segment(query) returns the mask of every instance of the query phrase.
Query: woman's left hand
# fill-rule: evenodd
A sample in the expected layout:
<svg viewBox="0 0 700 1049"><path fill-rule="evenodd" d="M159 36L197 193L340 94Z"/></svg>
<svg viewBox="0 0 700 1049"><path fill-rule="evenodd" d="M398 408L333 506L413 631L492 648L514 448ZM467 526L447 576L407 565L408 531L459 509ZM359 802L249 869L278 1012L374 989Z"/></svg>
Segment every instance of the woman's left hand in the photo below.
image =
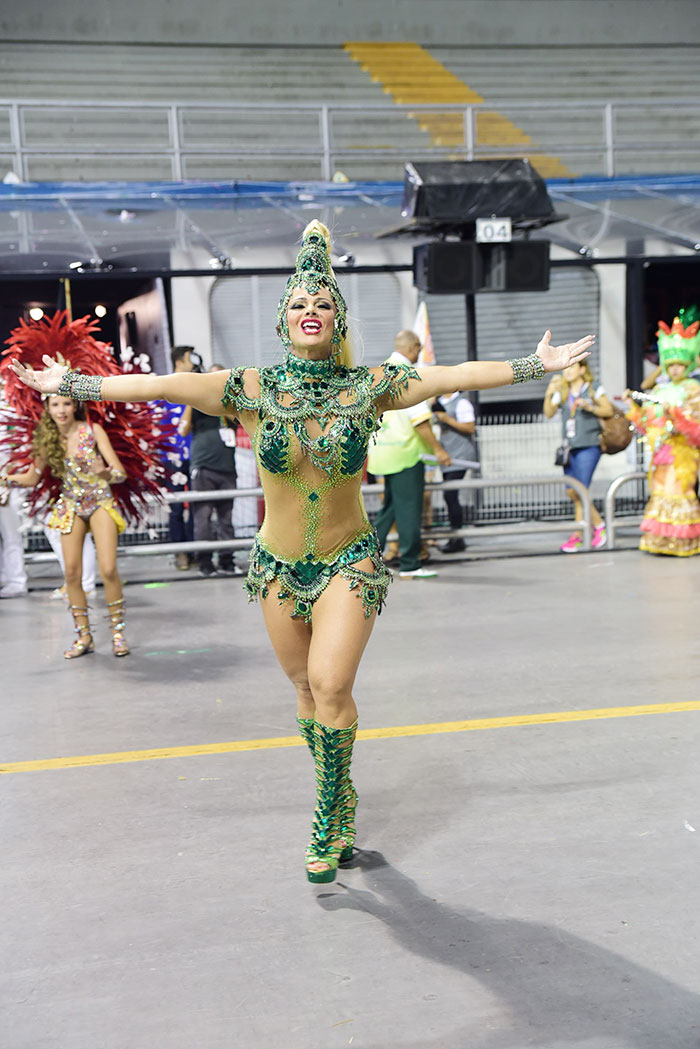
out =
<svg viewBox="0 0 700 1049"><path fill-rule="evenodd" d="M97 476L105 480L110 478L111 471L100 454L98 452L94 457L92 463L92 472Z"/></svg>
<svg viewBox="0 0 700 1049"><path fill-rule="evenodd" d="M46 396L56 394L62 379L69 368L45 354L42 359L46 369L40 371L27 367L18 360L13 358L10 362L10 368L22 382Z"/></svg>
<svg viewBox="0 0 700 1049"><path fill-rule="evenodd" d="M576 342L559 346L551 346L551 331L547 330L538 345L536 352L543 364L545 372L551 372L562 371L571 365L585 360L590 354L590 348L595 341L595 335L588 335Z"/></svg>

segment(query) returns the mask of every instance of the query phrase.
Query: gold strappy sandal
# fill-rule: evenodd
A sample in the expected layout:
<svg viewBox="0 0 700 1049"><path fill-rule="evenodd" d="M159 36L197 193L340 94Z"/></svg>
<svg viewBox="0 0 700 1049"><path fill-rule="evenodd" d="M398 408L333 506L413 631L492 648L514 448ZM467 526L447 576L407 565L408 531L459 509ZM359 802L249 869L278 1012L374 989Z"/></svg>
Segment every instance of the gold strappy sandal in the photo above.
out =
<svg viewBox="0 0 700 1049"><path fill-rule="evenodd" d="M112 641L113 653L116 657L120 657L128 655L130 650L123 633L125 624L124 619L124 599L122 598L107 604L112 633Z"/></svg>
<svg viewBox="0 0 700 1049"><path fill-rule="evenodd" d="M91 634L88 617L88 611L87 607L75 606L70 605L70 609L74 622L74 628L77 636L70 648L64 652L64 658L69 659L73 659L78 658L86 654L94 652L94 642Z"/></svg>

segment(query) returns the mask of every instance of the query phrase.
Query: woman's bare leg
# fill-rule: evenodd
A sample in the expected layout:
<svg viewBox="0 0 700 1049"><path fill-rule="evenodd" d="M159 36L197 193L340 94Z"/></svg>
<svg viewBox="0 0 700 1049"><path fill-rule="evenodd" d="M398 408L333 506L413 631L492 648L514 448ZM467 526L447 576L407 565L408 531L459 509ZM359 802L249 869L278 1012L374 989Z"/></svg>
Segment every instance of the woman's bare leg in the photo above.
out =
<svg viewBox="0 0 700 1049"><path fill-rule="evenodd" d="M358 590L351 591L348 582L340 576L335 576L313 607L311 624L290 616L290 604L277 601L277 589L273 586L261 605L268 634L281 667L297 691L299 716L307 718L317 716L322 723L337 728L350 726L358 715L351 691L361 658L372 631L376 615L366 618Z"/></svg>
<svg viewBox="0 0 700 1049"><path fill-rule="evenodd" d="M66 659L77 658L95 649L90 630L86 597L82 584L82 557L87 527L85 522L76 516L70 533L61 535L61 546L66 584L71 612L76 632L76 636L71 647L63 653Z"/></svg>
<svg viewBox="0 0 700 1049"><path fill-rule="evenodd" d="M566 489L566 493L574 503L575 519L576 524L581 523L583 516L583 509L579 494L572 489ZM591 510L592 524L594 528L598 528L603 522L600 514L592 502L591 504Z"/></svg>
<svg viewBox="0 0 700 1049"><path fill-rule="evenodd" d="M311 642L308 655L308 678L315 703L317 721L334 728L347 728L353 724L357 716L357 710L352 693L356 673L376 620L376 612L366 618L359 589L351 590L347 580L337 574L313 606ZM371 570L372 564L361 562L357 567Z"/></svg>
<svg viewBox="0 0 700 1049"><path fill-rule="evenodd" d="M79 517L75 516L71 533L61 534L61 546L64 564L65 579L70 605L79 608L87 608L87 599L82 586L82 558L83 546L87 530L86 523ZM79 625L87 624L87 614L79 618Z"/></svg>
<svg viewBox="0 0 700 1049"><path fill-rule="evenodd" d="M267 597L260 601L266 628L276 655L282 669L297 691L297 711L300 718L313 718L315 714L315 705L308 678L308 655L311 639L311 626L301 619L290 617L291 604L277 601L278 587L273 583Z"/></svg>
<svg viewBox="0 0 700 1049"><path fill-rule="evenodd" d="M311 881L332 881L339 861L351 854L355 838L355 816L357 797L350 774L353 748L357 723L357 709L352 693L356 673L376 619L376 611L367 619L359 590L351 590L346 578L335 576L312 609L312 634L308 660L309 682L316 706L315 745L318 792L311 841L307 850L307 874ZM359 567L371 569L370 561Z"/></svg>
<svg viewBox="0 0 700 1049"><path fill-rule="evenodd" d="M277 602L277 588L273 586L268 596L261 603L267 630L280 665L297 690L299 718L316 718L320 725L336 729L347 729L353 726L358 713L351 692L357 670L376 618L376 612L367 620L358 590L350 591L348 581L336 575L313 607L311 625L289 615L289 604ZM343 782L344 802L338 817L338 838L334 840L335 860L307 859L307 870L316 876L323 875L337 865L337 853L352 847L354 836L354 814L357 797L349 777L349 754L346 777ZM362 568L372 569L369 561ZM310 743L313 754L316 747Z"/></svg>
<svg viewBox="0 0 700 1049"><path fill-rule="evenodd" d="M123 596L122 585L117 569L117 546L118 532L116 524L110 515L102 508L98 508L92 515L89 522L96 548L99 571L103 582L106 602L110 604L115 601L121 600Z"/></svg>

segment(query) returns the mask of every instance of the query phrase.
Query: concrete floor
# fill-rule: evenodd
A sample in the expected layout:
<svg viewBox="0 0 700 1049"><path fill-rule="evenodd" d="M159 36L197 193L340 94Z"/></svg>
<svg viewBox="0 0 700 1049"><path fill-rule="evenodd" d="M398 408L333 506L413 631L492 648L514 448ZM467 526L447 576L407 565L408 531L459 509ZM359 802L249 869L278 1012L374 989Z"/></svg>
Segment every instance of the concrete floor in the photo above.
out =
<svg viewBox="0 0 700 1049"><path fill-rule="evenodd" d="M201 580L173 572L162 559L125 557L130 658L111 657L104 619L97 622L98 653L71 664L61 658L71 630L64 606L47 598L52 581L45 566L33 571L30 597L0 603L3 688L0 748L2 803L0 1046L4 1049L695 1049L700 1046L700 799L698 784L700 710L632 716L620 707L698 701L700 560L655 559L630 549L573 556L513 556L503 542L486 556L447 563L434 581L396 581L360 671L356 691L364 729L551 713L552 721L358 741L354 769L360 799L357 859L329 886L309 885L302 860L314 801L311 760L303 746L21 771L14 762L293 736L293 695L270 653L258 608L248 607L238 579ZM557 720L558 714L610 707L614 716L576 721ZM551 535L520 547L532 555L556 545Z"/></svg>

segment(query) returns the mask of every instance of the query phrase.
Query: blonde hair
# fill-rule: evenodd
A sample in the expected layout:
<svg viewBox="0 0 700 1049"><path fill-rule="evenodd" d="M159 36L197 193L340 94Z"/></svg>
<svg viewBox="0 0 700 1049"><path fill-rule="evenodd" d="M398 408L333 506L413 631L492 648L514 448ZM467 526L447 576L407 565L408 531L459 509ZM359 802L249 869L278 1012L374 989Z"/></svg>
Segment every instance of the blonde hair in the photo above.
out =
<svg viewBox="0 0 700 1049"><path fill-rule="evenodd" d="M53 475L60 480L65 473L66 442L49 412L48 397L42 413L36 426L32 440L32 455L37 458L44 459ZM74 402L75 420L84 421L86 417L83 404L79 402Z"/></svg>
<svg viewBox="0 0 700 1049"><path fill-rule="evenodd" d="M589 384L592 388L595 380L592 372L588 364L584 362L579 362L583 368L583 378L584 382ZM564 377L562 373L561 380L563 388L562 391L562 400L566 400L569 394L570 384ZM591 388L591 398L594 399L594 392Z"/></svg>
<svg viewBox="0 0 700 1049"><path fill-rule="evenodd" d="M338 349L334 354L335 363L340 366L353 367L354 359L350 337L347 335L342 337ZM332 245L330 233L327 227L318 220L314 219L305 227L302 236L302 242L309 233L316 232L321 234L326 244L330 257L332 249ZM337 281L336 276L331 264L331 272Z"/></svg>

